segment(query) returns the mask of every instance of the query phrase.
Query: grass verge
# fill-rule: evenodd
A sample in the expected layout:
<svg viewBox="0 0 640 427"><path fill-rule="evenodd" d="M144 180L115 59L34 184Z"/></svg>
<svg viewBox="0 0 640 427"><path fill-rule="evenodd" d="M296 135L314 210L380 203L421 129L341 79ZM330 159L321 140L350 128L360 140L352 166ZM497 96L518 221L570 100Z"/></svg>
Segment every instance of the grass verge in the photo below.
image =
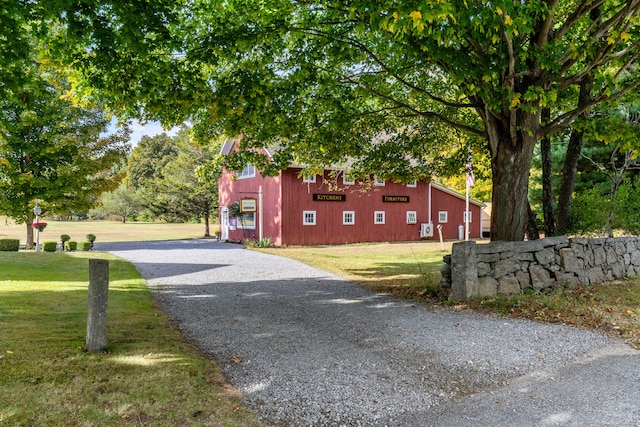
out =
<svg viewBox="0 0 640 427"><path fill-rule="evenodd" d="M43 425L56 426L255 426L259 425L250 411L243 407L239 393L226 385L216 364L201 355L181 338L179 331L154 307L150 293L134 267L126 261L105 253L66 253L0 252L0 391L0 425L25 426ZM108 259L110 264L110 281L108 313L108 348L104 354L91 354L84 351L87 309L88 261L90 257Z"/></svg>
<svg viewBox="0 0 640 427"><path fill-rule="evenodd" d="M440 269L443 254L450 253L450 242L445 248L446 252L441 251L439 244L428 242L406 242L408 243L361 244L338 246L272 248L266 249L253 249L299 260L310 265L326 270L353 281L372 291L392 294L428 304L450 305L445 296L439 292ZM623 281L611 282L593 286L579 286L550 293L531 292L516 296L481 299L455 305L454 309L471 309L513 317L527 318L540 321L569 324L606 333L623 339L635 348L640 348L640 278Z"/></svg>
<svg viewBox="0 0 640 427"><path fill-rule="evenodd" d="M171 224L161 223L129 222L125 223L109 221L55 221L44 218L48 225L44 231L40 233L40 243L47 241L59 241L62 234L68 234L72 240L80 242L85 240L87 234L93 234L97 236L96 242L133 241L166 240L200 238L204 235L205 228L204 224L188 223ZM4 217L0 217L0 238L18 238L22 244L26 244L26 224L16 224L12 221ZM211 234L219 227L215 224L210 224Z"/></svg>

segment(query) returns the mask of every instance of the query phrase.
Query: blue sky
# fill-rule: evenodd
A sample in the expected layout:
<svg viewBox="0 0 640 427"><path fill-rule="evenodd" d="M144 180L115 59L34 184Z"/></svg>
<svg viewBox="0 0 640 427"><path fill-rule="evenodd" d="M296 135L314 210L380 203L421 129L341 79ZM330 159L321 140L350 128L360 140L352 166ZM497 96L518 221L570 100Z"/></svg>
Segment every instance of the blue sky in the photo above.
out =
<svg viewBox="0 0 640 427"><path fill-rule="evenodd" d="M179 129L178 127L173 128L165 131L160 123L156 122L150 122L144 125L140 124L138 121L134 121L131 126L132 133L131 138L132 145L137 145L137 144L143 136L154 136L160 134L164 132L171 136L175 135Z"/></svg>
<svg viewBox="0 0 640 427"><path fill-rule="evenodd" d="M176 127L165 131L159 122L149 122L143 125L136 120L132 122L130 127L132 131L131 138L131 142L134 147L137 144L143 136L147 136L151 137L166 132L169 136L174 136L180 128ZM117 121L115 117L111 122L107 134L114 132Z"/></svg>

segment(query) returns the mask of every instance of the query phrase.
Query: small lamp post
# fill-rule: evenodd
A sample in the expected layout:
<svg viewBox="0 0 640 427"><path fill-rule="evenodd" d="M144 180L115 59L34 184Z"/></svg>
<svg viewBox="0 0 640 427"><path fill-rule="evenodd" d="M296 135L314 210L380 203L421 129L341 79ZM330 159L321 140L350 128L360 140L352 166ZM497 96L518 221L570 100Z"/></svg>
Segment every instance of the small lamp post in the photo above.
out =
<svg viewBox="0 0 640 427"><path fill-rule="evenodd" d="M34 216L35 214L35 219L36 223L39 222L39 216L42 212L41 208L37 202L33 210ZM36 228L36 245L35 252L39 251L39 230L40 229Z"/></svg>

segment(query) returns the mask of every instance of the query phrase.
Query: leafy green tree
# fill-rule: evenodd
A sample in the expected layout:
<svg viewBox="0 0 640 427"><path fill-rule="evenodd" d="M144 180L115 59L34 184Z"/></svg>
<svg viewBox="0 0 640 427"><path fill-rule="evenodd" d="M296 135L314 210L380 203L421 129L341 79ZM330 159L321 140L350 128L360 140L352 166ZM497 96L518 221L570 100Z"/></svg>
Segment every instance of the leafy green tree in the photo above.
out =
<svg viewBox="0 0 640 427"><path fill-rule="evenodd" d="M130 115L162 120L166 125L192 118L196 134L205 141L215 135L241 135L245 155L229 157L229 166L236 169L249 159L270 174L294 161L311 165L337 165L405 180L463 167L469 144L479 156L483 147L491 158L493 215L492 239L522 240L528 216L528 179L534 147L539 140L564 130L595 104L615 100L640 86L636 59L640 49L637 19L640 9L639 0L532 0L527 2L460 0L415 2L359 0L333 0L322 2L232 0L223 2L198 0L189 2L89 1L69 13L74 2L53 2L46 16L58 23L56 36L50 43L51 56L74 69L77 94L104 95L113 107ZM271 163L257 156L254 147L278 147ZM579 100L580 85L588 78L592 83L589 99ZM542 108L550 108L548 119L541 119Z"/></svg>
<svg viewBox="0 0 640 427"><path fill-rule="evenodd" d="M216 143L200 146L190 139L190 129L183 127L175 137L171 138L164 134L149 138L143 138L140 143L134 150L129 162L129 185L141 192L143 205L156 217L169 221L189 221L203 219L205 224L205 237L210 236L210 217L215 211L218 194L216 178L204 180L199 179L199 171L211 163L220 151L220 144Z"/></svg>
<svg viewBox="0 0 640 427"><path fill-rule="evenodd" d="M98 216L103 218L109 215L118 215L122 223L126 222L128 218L141 212L143 208L142 207L141 197L139 193L131 189L126 183L122 183L119 187L112 191L103 193L100 198L99 207L91 211L93 216Z"/></svg>
<svg viewBox="0 0 640 427"><path fill-rule="evenodd" d="M101 109L80 108L64 97L64 81L60 76L43 73L40 78L33 78L17 91L12 91L0 101L0 212L27 226L27 246L33 246L32 224L34 217L33 209L36 202L40 203L44 213L63 213L67 211L85 211L95 204L100 193L117 186L118 176L106 173L128 153L128 132L126 128L106 137L100 135L106 131L109 119Z"/></svg>

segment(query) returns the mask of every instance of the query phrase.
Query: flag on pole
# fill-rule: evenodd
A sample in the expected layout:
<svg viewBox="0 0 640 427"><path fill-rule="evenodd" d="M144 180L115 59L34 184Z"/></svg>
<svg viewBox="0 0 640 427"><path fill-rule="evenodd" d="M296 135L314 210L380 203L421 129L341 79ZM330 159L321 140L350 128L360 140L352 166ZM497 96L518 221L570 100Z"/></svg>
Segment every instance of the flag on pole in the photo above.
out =
<svg viewBox="0 0 640 427"><path fill-rule="evenodd" d="M468 161L466 165L466 183L467 187L472 187L475 183L475 179L472 168L472 158L471 154L469 154Z"/></svg>

